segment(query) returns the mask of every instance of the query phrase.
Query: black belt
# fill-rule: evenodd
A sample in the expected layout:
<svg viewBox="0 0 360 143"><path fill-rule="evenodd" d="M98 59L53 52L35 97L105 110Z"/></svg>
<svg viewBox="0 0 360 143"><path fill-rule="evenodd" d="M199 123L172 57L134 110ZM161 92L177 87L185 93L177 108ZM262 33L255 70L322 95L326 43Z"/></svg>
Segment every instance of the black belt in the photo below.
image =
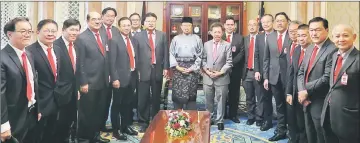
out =
<svg viewBox="0 0 360 143"><path fill-rule="evenodd" d="M156 64L151 64L151 68L155 68Z"/></svg>
<svg viewBox="0 0 360 143"><path fill-rule="evenodd" d="M33 103L29 108L28 106L28 112L30 113L32 110L32 108L33 110L35 106L34 105Z"/></svg>
<svg viewBox="0 0 360 143"><path fill-rule="evenodd" d="M250 71L253 71L253 69L246 68Z"/></svg>

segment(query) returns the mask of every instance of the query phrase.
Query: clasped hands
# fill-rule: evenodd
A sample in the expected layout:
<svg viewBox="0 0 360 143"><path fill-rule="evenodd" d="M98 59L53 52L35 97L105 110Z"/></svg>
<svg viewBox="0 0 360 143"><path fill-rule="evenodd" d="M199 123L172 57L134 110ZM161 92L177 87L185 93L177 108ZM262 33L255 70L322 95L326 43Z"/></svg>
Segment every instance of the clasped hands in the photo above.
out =
<svg viewBox="0 0 360 143"><path fill-rule="evenodd" d="M187 75L193 71L192 69L182 67L178 66L176 66L176 70L180 71L182 73Z"/></svg>
<svg viewBox="0 0 360 143"><path fill-rule="evenodd" d="M212 70L208 69L205 70L205 71L207 75L211 76L210 77L214 79L215 78L217 78L224 74L223 72L219 71Z"/></svg>

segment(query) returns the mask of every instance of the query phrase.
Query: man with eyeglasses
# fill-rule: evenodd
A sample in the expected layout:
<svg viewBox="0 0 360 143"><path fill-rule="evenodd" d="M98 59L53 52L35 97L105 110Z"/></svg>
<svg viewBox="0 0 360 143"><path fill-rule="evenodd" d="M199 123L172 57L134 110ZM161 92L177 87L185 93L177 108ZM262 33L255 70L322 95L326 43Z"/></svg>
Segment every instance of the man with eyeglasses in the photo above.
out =
<svg viewBox="0 0 360 143"><path fill-rule="evenodd" d="M79 98L78 87L76 83L76 69L77 65L76 60L78 56L76 48L74 45L74 41L75 41L80 32L81 26L79 21L75 19L68 19L64 21L62 29L62 35L53 43L61 48L61 54L60 55L61 61L59 61L60 69L58 77L59 89L62 99L59 103L59 118L57 122L56 133L58 136L57 141L69 141L69 133L71 125L74 122L73 126L77 127L76 126L77 114L77 110L76 103ZM75 143L75 135L73 130L72 132L72 139Z"/></svg>
<svg viewBox="0 0 360 143"><path fill-rule="evenodd" d="M39 138L39 142L42 143L55 142L58 135L55 134L56 130L56 124L58 119L59 113L59 105L61 105L63 99L61 90L59 90L59 75L60 67L59 63L60 59L60 48L52 43L56 40L56 36L58 29L58 25L54 20L50 19L44 19L39 22L37 26L38 40L27 48L34 56L35 70L37 71L38 77L39 88L38 89L38 108L40 117L38 118L39 122L37 126L38 130Z"/></svg>
<svg viewBox="0 0 360 143"><path fill-rule="evenodd" d="M257 99L257 103L258 105L257 107L261 116L259 116L260 120L256 122L256 126L260 126L260 131L265 131L269 130L272 126L273 109L272 102L272 96L268 95L271 94L270 91L264 89L263 84L264 80L263 63L264 54L265 50L265 46L266 40L268 35L274 31L273 26L274 19L272 15L270 14L265 14L261 19L261 24L264 30L264 32L257 35L255 39L255 46L254 63L255 81L256 79L259 85L260 83L260 98Z"/></svg>
<svg viewBox="0 0 360 143"><path fill-rule="evenodd" d="M36 135L35 128L37 117L37 109L38 105L37 102L38 96L36 92L37 86L37 80L33 58L32 54L24 48L30 44L31 37L33 33L31 25L28 18L24 17L16 17L5 24L4 28L4 32L9 40L9 42L1 51L1 102L1 142L4 142L18 140L19 142L30 143L35 143L35 139Z"/></svg>
<svg viewBox="0 0 360 143"><path fill-rule="evenodd" d="M141 16L137 13L132 13L129 17L132 23L131 32L131 36L133 36L138 33L142 31L141 26Z"/></svg>
<svg viewBox="0 0 360 143"><path fill-rule="evenodd" d="M336 47L334 43L328 38L328 22L325 18L319 17L315 17L309 21L309 31L313 44L308 47L305 54L303 61L298 73L297 85L298 87L298 102L304 106L305 125L308 142L313 143L325 143L323 128L321 127L320 120L321 111L323 107L324 101L330 89L329 85L330 75L332 63L332 56L335 51Z"/></svg>
<svg viewBox="0 0 360 143"><path fill-rule="evenodd" d="M109 85L109 76L108 55L105 49L107 46L108 40L105 31L101 30L102 22L101 15L96 12L90 12L87 16L87 20L88 29L87 29L79 35L75 42L75 47L77 47L78 55L77 61L78 65L77 73L80 86L80 97L78 113L78 138L79 142L110 142L110 140L100 136L100 131L104 124L103 124L106 109L107 98Z"/></svg>
<svg viewBox="0 0 360 143"><path fill-rule="evenodd" d="M271 34L267 36L264 57L264 68L263 66L264 74L264 82L263 87L267 90L271 89L271 91L275 99L278 123L274 136L268 139L270 141L277 141L286 138L287 127L286 124L286 111L285 92L287 68L287 55L288 51L287 50L291 43L291 39L289 38L288 29L287 31L289 19L286 13L280 12L275 15L275 20L276 32L272 32Z"/></svg>
<svg viewBox="0 0 360 143"><path fill-rule="evenodd" d="M139 33L134 36L139 43L139 50L138 55L139 59L139 63L137 67L139 71L138 101L138 105L139 121L142 125L140 131L144 133L150 122L150 117L154 117L160 109L160 97L163 77L168 77L169 62L169 51L167 38L165 33L161 31L155 29L156 25L157 16L153 13L150 12L145 15L145 25L147 29Z"/></svg>
<svg viewBox="0 0 360 143"><path fill-rule="evenodd" d="M117 27L112 25L115 22L117 14L117 12L114 8L110 7L106 7L108 8L103 9L102 14L102 24L103 22L101 29L102 30L106 32L107 38L109 40L113 38L115 38L120 35L118 34L120 33ZM109 90L107 95L105 95L107 99L106 100L106 105L104 118L102 128L101 126L101 131L103 132L108 131L106 127L106 122L108 118L109 114L109 109L111 102L113 91L113 89L110 82L108 91ZM108 56L110 53L110 51L108 46L106 46L105 49Z"/></svg>

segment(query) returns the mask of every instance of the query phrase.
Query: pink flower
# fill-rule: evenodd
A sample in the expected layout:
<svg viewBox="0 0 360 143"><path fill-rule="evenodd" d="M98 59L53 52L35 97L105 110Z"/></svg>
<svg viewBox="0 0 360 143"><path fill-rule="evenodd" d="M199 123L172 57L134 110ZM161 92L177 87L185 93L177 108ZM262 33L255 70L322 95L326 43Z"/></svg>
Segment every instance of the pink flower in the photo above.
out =
<svg viewBox="0 0 360 143"><path fill-rule="evenodd" d="M176 129L180 128L180 124L179 123L175 123L174 125L173 123L173 128Z"/></svg>

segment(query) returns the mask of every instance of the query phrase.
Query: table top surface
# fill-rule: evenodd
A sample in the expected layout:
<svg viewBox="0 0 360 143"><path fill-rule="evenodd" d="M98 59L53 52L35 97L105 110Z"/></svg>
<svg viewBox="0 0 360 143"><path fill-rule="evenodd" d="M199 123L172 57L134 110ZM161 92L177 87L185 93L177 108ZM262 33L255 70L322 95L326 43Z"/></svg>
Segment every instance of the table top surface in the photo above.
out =
<svg viewBox="0 0 360 143"><path fill-rule="evenodd" d="M206 143L210 142L210 113L207 111L185 110L184 111L189 113L191 118L190 118L192 130L190 131L189 132L187 136L180 138L173 138L169 136L166 132L165 127L168 121L168 115L172 110L160 110L154 118L147 129L141 141L141 143Z"/></svg>

